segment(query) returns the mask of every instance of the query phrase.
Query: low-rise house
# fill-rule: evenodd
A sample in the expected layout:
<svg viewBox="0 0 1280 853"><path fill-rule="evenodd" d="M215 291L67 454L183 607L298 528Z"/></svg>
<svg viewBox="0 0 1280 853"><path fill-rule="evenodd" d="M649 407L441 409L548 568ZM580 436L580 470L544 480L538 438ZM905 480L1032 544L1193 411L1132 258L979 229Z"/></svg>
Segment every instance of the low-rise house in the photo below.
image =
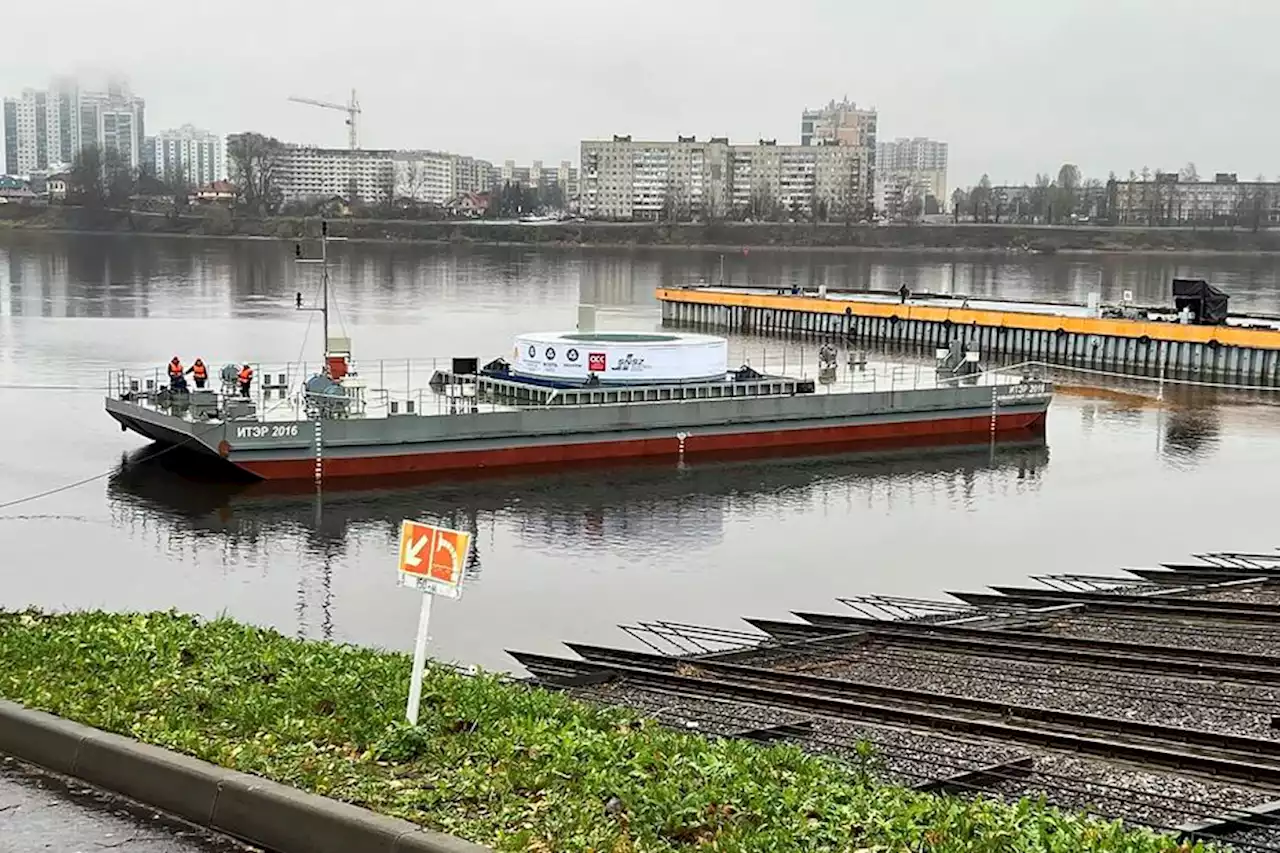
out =
<svg viewBox="0 0 1280 853"><path fill-rule="evenodd" d="M491 200L489 194L484 192L463 192L452 198L446 204L446 209L450 216L472 218L482 216L487 212Z"/></svg>
<svg viewBox="0 0 1280 853"><path fill-rule="evenodd" d="M190 201L194 204L209 204L213 203L230 204L234 203L238 197L238 190L231 182L224 180L216 180L199 188L194 192L190 194Z"/></svg>

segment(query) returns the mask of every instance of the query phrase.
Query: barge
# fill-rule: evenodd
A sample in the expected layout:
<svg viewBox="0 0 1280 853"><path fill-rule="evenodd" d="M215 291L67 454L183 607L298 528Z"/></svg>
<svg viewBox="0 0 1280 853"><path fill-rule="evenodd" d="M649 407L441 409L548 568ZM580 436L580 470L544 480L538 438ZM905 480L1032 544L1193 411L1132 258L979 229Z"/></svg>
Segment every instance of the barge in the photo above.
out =
<svg viewBox="0 0 1280 853"><path fill-rule="evenodd" d="M1228 313L1226 294L1200 279L1174 279L1171 306L1138 306L1128 297L1116 305L1106 305L1094 294L1087 305L1036 303L947 295L871 292L804 291L799 289L714 287L662 288L657 291L665 326L746 333L809 336L827 340L904 347L927 351L959 343L982 352L985 358L1005 357L1102 371L1185 379L1215 384L1270 388L1280 387L1280 317Z"/></svg>
<svg viewBox="0 0 1280 853"><path fill-rule="evenodd" d="M148 378L119 373L104 408L122 427L155 442L219 458L245 474L264 480L310 480L588 464L627 459L677 459L719 453L851 450L864 443L914 443L1042 432L1054 388L1042 379L982 373L935 377L930 386L881 390L839 390L821 378L834 367L819 365L819 380L765 374L746 366L730 370L727 341L717 336L670 333L606 333L588 329L517 336L509 355L480 367L477 358L453 358L449 370L436 370L427 389L390 391L381 369L377 381L361 374L351 356L350 339L329 337L327 271L320 310L325 314L323 369L304 379L259 366L254 374L270 381L253 396L240 395L234 367L223 368L221 388L175 389ZM272 388L281 392L274 402L267 397Z"/></svg>

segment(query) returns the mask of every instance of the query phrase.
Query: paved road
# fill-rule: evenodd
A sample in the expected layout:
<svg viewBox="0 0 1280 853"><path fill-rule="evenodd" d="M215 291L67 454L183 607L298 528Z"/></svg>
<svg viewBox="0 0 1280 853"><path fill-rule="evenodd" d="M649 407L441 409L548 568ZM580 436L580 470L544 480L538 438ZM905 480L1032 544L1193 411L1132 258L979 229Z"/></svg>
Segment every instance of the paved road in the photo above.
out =
<svg viewBox="0 0 1280 853"><path fill-rule="evenodd" d="M40 771L0 755L0 853L208 853L250 853L255 849L204 831L129 801L109 795L73 780Z"/></svg>

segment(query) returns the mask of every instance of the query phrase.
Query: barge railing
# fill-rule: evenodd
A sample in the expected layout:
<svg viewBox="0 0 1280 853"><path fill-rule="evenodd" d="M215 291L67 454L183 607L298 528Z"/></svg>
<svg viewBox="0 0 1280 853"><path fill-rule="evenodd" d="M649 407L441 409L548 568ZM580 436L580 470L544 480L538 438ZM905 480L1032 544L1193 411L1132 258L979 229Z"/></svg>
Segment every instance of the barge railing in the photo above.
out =
<svg viewBox="0 0 1280 853"><path fill-rule="evenodd" d="M440 416L515 409L809 394L904 392L956 384L989 387L1023 383L1037 377L1035 368L1024 365L961 376L943 375L931 364L875 360L858 351L838 353L838 361L818 362L819 348L774 347L752 344L738 347L729 364L752 368L740 379L727 377L724 381L559 388L491 376L452 373L452 358L372 360L351 364L351 371L341 384L345 397L305 392L304 383L323 369L319 362L250 363L255 375L248 397L241 397L237 383L223 380L220 368L211 369L207 387L198 390L187 376L188 394L171 394L164 366L110 371L107 382L106 396L197 420L287 421L309 419L309 410L324 402L325 417L381 418L413 415ZM801 376L785 374L791 368Z"/></svg>

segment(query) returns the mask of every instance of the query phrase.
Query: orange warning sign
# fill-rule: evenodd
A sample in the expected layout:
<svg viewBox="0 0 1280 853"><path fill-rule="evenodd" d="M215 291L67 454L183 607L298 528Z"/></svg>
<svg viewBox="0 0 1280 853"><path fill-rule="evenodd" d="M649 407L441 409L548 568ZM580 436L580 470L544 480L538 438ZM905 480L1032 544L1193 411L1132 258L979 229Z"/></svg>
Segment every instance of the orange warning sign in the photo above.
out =
<svg viewBox="0 0 1280 853"><path fill-rule="evenodd" d="M399 548L399 570L402 583L430 593L455 598L459 597L471 537L469 533L406 520L402 524Z"/></svg>

